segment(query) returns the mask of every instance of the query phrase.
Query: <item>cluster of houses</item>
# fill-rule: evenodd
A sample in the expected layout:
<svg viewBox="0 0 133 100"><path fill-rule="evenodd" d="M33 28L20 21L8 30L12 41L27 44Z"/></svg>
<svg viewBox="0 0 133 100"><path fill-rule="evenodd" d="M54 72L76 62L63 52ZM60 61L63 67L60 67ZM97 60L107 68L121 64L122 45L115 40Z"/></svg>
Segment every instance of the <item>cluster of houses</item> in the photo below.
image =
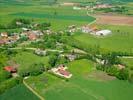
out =
<svg viewBox="0 0 133 100"><path fill-rule="evenodd" d="M10 37L7 32L3 32L1 33L0 34L0 45L13 43L20 39L19 35L17 33L13 33Z"/></svg>
<svg viewBox="0 0 133 100"><path fill-rule="evenodd" d="M106 29L102 30L100 30L96 27L98 26L92 26L86 25L81 27L81 31L84 33L89 33L93 35L100 36L104 36L108 35L112 33L111 30Z"/></svg>
<svg viewBox="0 0 133 100"><path fill-rule="evenodd" d="M112 33L111 30L107 29L101 30L97 28L99 27L95 26L86 25L79 27L74 26L76 25L71 25L70 27L69 25L67 32L71 33L72 36L74 33L75 32L80 31L84 33L87 33L98 36L105 36Z"/></svg>
<svg viewBox="0 0 133 100"><path fill-rule="evenodd" d="M45 50L40 49L36 49L34 53L37 55L41 56L45 56L47 53L47 51Z"/></svg>
<svg viewBox="0 0 133 100"><path fill-rule="evenodd" d="M107 8L112 8L113 6L109 4L97 4L97 5L92 7L92 9L96 9Z"/></svg>
<svg viewBox="0 0 133 100"><path fill-rule="evenodd" d="M59 65L58 67L54 68L53 67L50 71L56 75L58 75L65 78L71 78L72 76L72 74L68 71L67 70L68 68L64 65Z"/></svg>
<svg viewBox="0 0 133 100"><path fill-rule="evenodd" d="M8 34L10 33L5 32L1 32L0 35L0 45L9 44L14 43L22 38L26 38L30 40L31 41L37 40L38 39L45 34L51 34L52 33L51 30L46 30L43 32L42 32L39 30L33 30L25 28L22 28L22 32L20 33L11 33L11 35Z"/></svg>

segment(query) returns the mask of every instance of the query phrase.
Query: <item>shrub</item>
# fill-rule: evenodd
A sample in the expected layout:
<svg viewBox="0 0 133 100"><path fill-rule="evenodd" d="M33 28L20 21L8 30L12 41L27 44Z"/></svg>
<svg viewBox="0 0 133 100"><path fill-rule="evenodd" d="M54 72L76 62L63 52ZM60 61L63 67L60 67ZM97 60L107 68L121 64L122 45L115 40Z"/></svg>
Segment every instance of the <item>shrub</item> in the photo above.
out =
<svg viewBox="0 0 133 100"><path fill-rule="evenodd" d="M45 70L44 64L40 63L34 63L36 64L32 64L30 67L30 68L22 70L19 71L19 75L23 77L30 76L28 75L35 76L36 76L44 72Z"/></svg>
<svg viewBox="0 0 133 100"><path fill-rule="evenodd" d="M117 78L121 79L122 80L127 80L129 77L129 73L127 69L122 69L120 70L119 71L119 75L118 73Z"/></svg>

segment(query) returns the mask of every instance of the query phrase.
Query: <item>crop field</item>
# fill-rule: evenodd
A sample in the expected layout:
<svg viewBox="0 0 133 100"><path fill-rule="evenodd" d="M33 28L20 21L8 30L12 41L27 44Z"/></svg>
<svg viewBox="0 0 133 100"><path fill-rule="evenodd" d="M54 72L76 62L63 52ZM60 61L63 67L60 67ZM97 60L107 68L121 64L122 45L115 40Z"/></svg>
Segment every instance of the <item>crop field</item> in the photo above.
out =
<svg viewBox="0 0 133 100"><path fill-rule="evenodd" d="M18 5L7 5L7 4L3 6L4 5L0 4L0 10L1 8L0 17L0 22L1 24L5 24L10 23L13 19L18 18L26 18L34 20L36 22L42 23L45 22L50 22L52 25L52 29L55 30L60 30L64 29L69 25L73 25L73 24L77 25L81 25L89 23L95 20L96 19L90 16L87 16L86 12L88 11L84 10L73 10L73 8L72 7L56 6L47 6L36 4L37 5L32 4L28 6Z"/></svg>
<svg viewBox="0 0 133 100"><path fill-rule="evenodd" d="M84 60L79 60L72 62L67 65L69 67L69 71L73 74L72 78L67 81L66 81L48 73L45 73L41 75L35 77L31 77L26 80L27 83L38 92L42 96L47 100L87 100L126 100L127 98L131 99L133 98L132 94L133 90L133 85L125 81L121 81L116 79L110 80L111 81L103 80L99 81L99 80L92 78L89 77L90 73L95 70L93 62L83 59ZM125 94L122 93L124 92Z"/></svg>
<svg viewBox="0 0 133 100"><path fill-rule="evenodd" d="M106 24L119 25L133 25L133 17L125 16L120 16L106 15L96 15L97 19L98 19L97 22L99 24L104 24L102 25Z"/></svg>
<svg viewBox="0 0 133 100"><path fill-rule="evenodd" d="M88 34L80 33L82 34L76 34L74 37L74 39L78 40L80 42L85 46L86 46L86 47L90 45L90 46L94 46L96 45L100 46L101 50L105 51L109 51L126 52L130 53L132 52L133 54L133 44L132 46L133 40L133 36L132 31L133 33L132 26L123 26L107 25L99 25L98 28L101 29L107 29L112 30L112 34L108 36L103 37L99 37Z"/></svg>
<svg viewBox="0 0 133 100"><path fill-rule="evenodd" d="M21 84L19 85L18 85L14 87L9 90L8 90L4 93L0 95L0 100L19 100L17 99L22 100L38 100L40 99L36 96L22 84Z"/></svg>

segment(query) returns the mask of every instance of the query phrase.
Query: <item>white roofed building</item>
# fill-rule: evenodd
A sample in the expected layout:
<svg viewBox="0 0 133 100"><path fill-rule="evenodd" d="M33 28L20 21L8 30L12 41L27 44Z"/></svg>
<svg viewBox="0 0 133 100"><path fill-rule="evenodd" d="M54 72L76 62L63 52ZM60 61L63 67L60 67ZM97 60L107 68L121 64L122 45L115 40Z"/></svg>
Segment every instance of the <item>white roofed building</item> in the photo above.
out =
<svg viewBox="0 0 133 100"><path fill-rule="evenodd" d="M94 34L100 36L104 36L108 35L112 33L110 30L102 30L98 31Z"/></svg>

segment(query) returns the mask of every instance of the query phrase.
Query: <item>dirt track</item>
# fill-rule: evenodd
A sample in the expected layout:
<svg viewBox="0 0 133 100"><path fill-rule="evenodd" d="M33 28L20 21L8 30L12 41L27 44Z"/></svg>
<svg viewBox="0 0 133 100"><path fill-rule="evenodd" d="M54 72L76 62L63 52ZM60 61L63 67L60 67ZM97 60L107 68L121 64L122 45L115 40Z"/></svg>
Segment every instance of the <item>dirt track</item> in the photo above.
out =
<svg viewBox="0 0 133 100"><path fill-rule="evenodd" d="M108 15L95 15L95 16L97 19L97 23L100 24L107 24L120 25L133 25L133 17L124 16L120 16Z"/></svg>

